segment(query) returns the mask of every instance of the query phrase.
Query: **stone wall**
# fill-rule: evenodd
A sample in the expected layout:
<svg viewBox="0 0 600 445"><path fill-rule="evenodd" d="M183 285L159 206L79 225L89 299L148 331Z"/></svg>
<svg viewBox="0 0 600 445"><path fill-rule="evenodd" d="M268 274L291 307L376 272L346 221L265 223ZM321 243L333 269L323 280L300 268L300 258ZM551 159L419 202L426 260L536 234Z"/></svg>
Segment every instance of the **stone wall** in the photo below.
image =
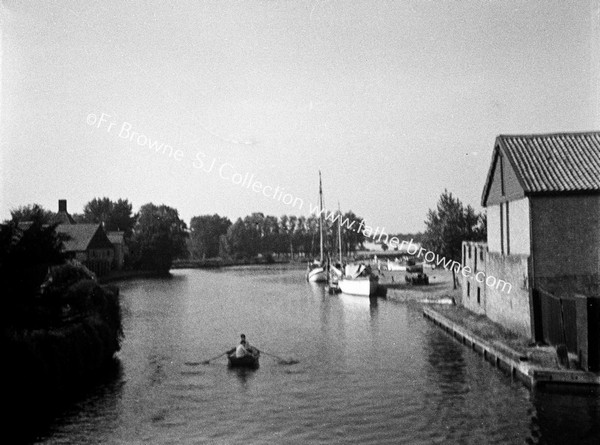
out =
<svg viewBox="0 0 600 445"><path fill-rule="evenodd" d="M486 267L485 313L487 317L513 332L529 338L533 338L531 323L530 297L528 265L528 255L504 255L494 252L488 252L487 256Z"/></svg>
<svg viewBox="0 0 600 445"><path fill-rule="evenodd" d="M477 272L486 272L487 243L467 242L463 242L463 259L462 264L464 268L468 267L471 272L468 274L459 273L459 277L461 278L462 298L461 304L466 308L475 313L485 315L486 311L486 286L484 282L478 282L483 280L481 273L477 278Z"/></svg>

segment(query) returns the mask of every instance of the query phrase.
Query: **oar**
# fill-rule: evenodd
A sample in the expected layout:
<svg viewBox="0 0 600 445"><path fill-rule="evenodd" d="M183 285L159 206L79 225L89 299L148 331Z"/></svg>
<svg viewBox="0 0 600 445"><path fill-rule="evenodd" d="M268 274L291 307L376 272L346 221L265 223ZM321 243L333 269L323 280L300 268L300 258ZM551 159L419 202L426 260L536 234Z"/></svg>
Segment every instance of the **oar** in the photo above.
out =
<svg viewBox="0 0 600 445"><path fill-rule="evenodd" d="M230 351L227 351L217 356L211 358L202 362L202 364L210 364L208 363L212 360L214 360L228 353Z"/></svg>
<svg viewBox="0 0 600 445"><path fill-rule="evenodd" d="M278 359L280 364L284 364L289 365L298 363L298 361L296 360L287 360L280 357L276 355L272 354L269 353L263 350L259 350L259 352L270 356Z"/></svg>

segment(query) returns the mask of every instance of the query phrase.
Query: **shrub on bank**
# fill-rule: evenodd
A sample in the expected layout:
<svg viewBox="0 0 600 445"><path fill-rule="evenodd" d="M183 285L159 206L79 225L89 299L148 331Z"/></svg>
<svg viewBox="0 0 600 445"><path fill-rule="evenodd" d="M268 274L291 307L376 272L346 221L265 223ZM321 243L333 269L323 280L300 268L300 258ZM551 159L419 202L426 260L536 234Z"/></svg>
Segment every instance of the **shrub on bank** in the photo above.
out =
<svg viewBox="0 0 600 445"><path fill-rule="evenodd" d="M33 411L43 412L59 405L76 393L88 387L102 376L106 371L107 367L114 363L114 354L119 350L122 337L121 313L118 295L90 280L73 283L66 291L64 297L68 301L78 301L81 306L61 323L42 328L24 329L4 329L2 340L6 366L7 378L3 380L5 386L3 393L15 416L29 414Z"/></svg>

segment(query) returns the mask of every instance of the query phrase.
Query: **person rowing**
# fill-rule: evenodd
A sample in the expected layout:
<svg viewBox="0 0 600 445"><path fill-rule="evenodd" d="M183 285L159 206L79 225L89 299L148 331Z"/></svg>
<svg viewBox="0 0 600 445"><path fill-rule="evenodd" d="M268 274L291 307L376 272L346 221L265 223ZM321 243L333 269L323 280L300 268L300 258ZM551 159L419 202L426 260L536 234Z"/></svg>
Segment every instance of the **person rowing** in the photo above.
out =
<svg viewBox="0 0 600 445"><path fill-rule="evenodd" d="M235 347L228 351L229 356L235 352L235 356L236 358L240 358L245 356L251 353L251 347L247 341L246 338L245 334L241 334L241 338L240 342L237 347Z"/></svg>

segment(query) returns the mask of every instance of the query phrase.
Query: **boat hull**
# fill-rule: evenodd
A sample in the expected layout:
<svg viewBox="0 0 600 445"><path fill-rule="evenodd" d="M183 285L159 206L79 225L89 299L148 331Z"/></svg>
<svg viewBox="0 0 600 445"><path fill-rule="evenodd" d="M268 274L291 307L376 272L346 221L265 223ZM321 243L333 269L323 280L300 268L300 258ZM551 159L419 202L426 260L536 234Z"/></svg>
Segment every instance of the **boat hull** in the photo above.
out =
<svg viewBox="0 0 600 445"><path fill-rule="evenodd" d="M407 266L398 262L388 262L387 267L388 271L405 271Z"/></svg>
<svg viewBox="0 0 600 445"><path fill-rule="evenodd" d="M377 290L378 284L378 280L371 278L359 278L361 277L353 279L343 278L338 281L338 286L342 293L350 295L369 296L375 295Z"/></svg>
<svg viewBox="0 0 600 445"><path fill-rule="evenodd" d="M257 351L255 352L239 358L235 357L235 353L228 356L228 366L232 368L249 368L254 369L259 367L259 360L260 352Z"/></svg>
<svg viewBox="0 0 600 445"><path fill-rule="evenodd" d="M307 280L310 282L327 282L327 274L326 270L322 267L317 267L312 269L307 272Z"/></svg>

